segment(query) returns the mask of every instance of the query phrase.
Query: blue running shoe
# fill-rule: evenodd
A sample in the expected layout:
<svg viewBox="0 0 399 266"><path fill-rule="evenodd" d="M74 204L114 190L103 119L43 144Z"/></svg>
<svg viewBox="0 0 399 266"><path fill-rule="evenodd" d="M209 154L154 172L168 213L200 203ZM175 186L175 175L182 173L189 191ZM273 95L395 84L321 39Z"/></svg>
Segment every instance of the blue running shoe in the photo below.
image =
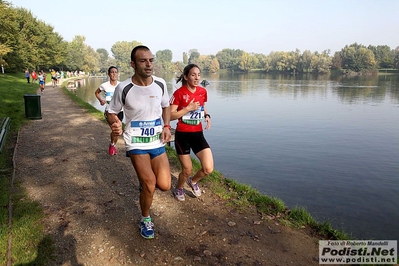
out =
<svg viewBox="0 0 399 266"><path fill-rule="evenodd" d="M153 239L154 237L154 225L152 222L150 217L146 217L148 218L144 218L139 224L139 227L141 232L141 236L146 239Z"/></svg>

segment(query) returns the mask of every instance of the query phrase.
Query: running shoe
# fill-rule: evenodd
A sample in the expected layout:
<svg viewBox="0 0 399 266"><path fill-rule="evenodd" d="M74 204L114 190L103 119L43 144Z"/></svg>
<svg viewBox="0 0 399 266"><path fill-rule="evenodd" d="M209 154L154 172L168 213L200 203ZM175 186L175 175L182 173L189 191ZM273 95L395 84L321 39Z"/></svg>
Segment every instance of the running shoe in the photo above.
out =
<svg viewBox="0 0 399 266"><path fill-rule="evenodd" d="M110 144L109 147L109 154L112 155L117 155L117 153L118 153L116 148L115 145Z"/></svg>
<svg viewBox="0 0 399 266"><path fill-rule="evenodd" d="M184 189L183 188L181 189L176 188L173 192L174 197L179 201L185 201Z"/></svg>
<svg viewBox="0 0 399 266"><path fill-rule="evenodd" d="M141 234L142 237L146 239L153 239L154 237L154 225L150 217L146 217L148 218L144 218L139 224L139 227Z"/></svg>
<svg viewBox="0 0 399 266"><path fill-rule="evenodd" d="M192 183L192 177L190 176L187 181L186 183L189 185L192 190L193 194L197 197L201 196L201 191L197 183L195 184Z"/></svg>

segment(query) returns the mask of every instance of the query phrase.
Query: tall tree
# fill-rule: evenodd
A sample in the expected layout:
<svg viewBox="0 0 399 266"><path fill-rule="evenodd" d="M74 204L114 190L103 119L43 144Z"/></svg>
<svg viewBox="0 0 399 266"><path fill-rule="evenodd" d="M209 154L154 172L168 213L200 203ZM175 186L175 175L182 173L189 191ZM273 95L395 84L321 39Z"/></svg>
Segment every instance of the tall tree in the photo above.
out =
<svg viewBox="0 0 399 266"><path fill-rule="evenodd" d="M191 64L198 64L199 62L200 53L199 53L197 49L191 49L189 50L189 54L188 63Z"/></svg>
<svg viewBox="0 0 399 266"><path fill-rule="evenodd" d="M394 55L394 50L390 50L392 49L387 45L381 45L375 46L369 45L368 48L370 50L374 53L375 59L379 68L391 68L393 67Z"/></svg>
<svg viewBox="0 0 399 266"><path fill-rule="evenodd" d="M270 61L271 69L272 71L285 72L287 71L287 60L288 56L286 52L279 51L275 52L272 51L269 55L271 62Z"/></svg>
<svg viewBox="0 0 399 266"><path fill-rule="evenodd" d="M314 73L320 74L324 74L330 72L332 61L331 57L329 55L329 50L326 50L321 53L315 52L312 58L311 66Z"/></svg>
<svg viewBox="0 0 399 266"><path fill-rule="evenodd" d="M243 56L244 51L239 49L232 49L226 48L216 54L216 56L220 65L220 68L223 69L239 70L241 59L242 54Z"/></svg>
<svg viewBox="0 0 399 266"><path fill-rule="evenodd" d="M137 41L128 42L126 41L119 41L112 45L111 50L112 54L116 61L116 67L122 72L129 73L133 70L132 69L130 65L131 59L131 52L133 48L139 45L142 45L142 43Z"/></svg>
<svg viewBox="0 0 399 266"><path fill-rule="evenodd" d="M84 60L83 65L81 68L84 72L88 73L92 71L96 72L99 71L98 65L99 59L99 54L91 47L87 45L84 45L84 50L83 52L84 56Z"/></svg>
<svg viewBox="0 0 399 266"><path fill-rule="evenodd" d="M84 43L86 39L85 37L80 35L76 35L73 40L69 43L68 44L67 50L68 54L67 56L66 65L67 69L73 71L77 70L81 70L84 64L84 53L85 45Z"/></svg>
<svg viewBox="0 0 399 266"><path fill-rule="evenodd" d="M14 9L10 9L9 12L13 17L17 23L17 32L14 32L12 50L7 53L3 58L12 70L17 71L21 71L27 68L34 69L50 67L62 63L65 58L65 43L58 33L54 32L54 28L41 21L36 19L31 12L23 8L18 8ZM3 22L7 23L7 19Z"/></svg>
<svg viewBox="0 0 399 266"><path fill-rule="evenodd" d="M219 63L216 57L215 56L211 56L213 57L212 60L211 64L208 71L212 73L214 73L218 72L220 68Z"/></svg>
<svg viewBox="0 0 399 266"><path fill-rule="evenodd" d="M109 60L109 54L107 50L103 48L98 48L96 51L96 52L98 55L98 67L100 72L107 72L108 68L110 67Z"/></svg>
<svg viewBox="0 0 399 266"><path fill-rule="evenodd" d="M0 63L6 67L8 66L7 58L5 58L9 53L13 51L13 47L17 44L18 26L15 10L6 2L0 1L0 22L1 20L0 27Z"/></svg>
<svg viewBox="0 0 399 266"><path fill-rule="evenodd" d="M157 62L171 62L173 57L173 54L171 50L167 49L163 50L160 50L156 52L156 56Z"/></svg>
<svg viewBox="0 0 399 266"><path fill-rule="evenodd" d="M171 50L167 49L163 50L160 50L156 52L156 63L158 66L158 71L165 72L174 72L175 67L173 63L172 62L173 54Z"/></svg>
<svg viewBox="0 0 399 266"><path fill-rule="evenodd" d="M257 58L258 64L256 67L265 71L269 71L270 69L270 57L267 56L263 54L259 54L260 53L253 55Z"/></svg>
<svg viewBox="0 0 399 266"><path fill-rule="evenodd" d="M298 72L298 70L297 69L300 63L300 56L301 58L300 50L298 49L296 49L296 52L292 51L287 54L287 71L288 71L294 74Z"/></svg>
<svg viewBox="0 0 399 266"><path fill-rule="evenodd" d="M255 56L245 52L243 52L241 58L239 66L239 69L243 71L247 72L250 70L255 68L258 63L258 59Z"/></svg>
<svg viewBox="0 0 399 266"><path fill-rule="evenodd" d="M396 68L398 71L399 69L399 45L394 51L394 61L393 65L395 69Z"/></svg>
<svg viewBox="0 0 399 266"><path fill-rule="evenodd" d="M374 53L363 45L355 43L350 45L346 45L342 50L341 48L340 54L342 62L342 67L348 70L351 70L356 72L365 71L369 71L375 68L377 64L375 60Z"/></svg>
<svg viewBox="0 0 399 266"><path fill-rule="evenodd" d="M309 50L305 50L302 54L300 58L300 62L299 65L298 70L303 73L306 72L310 72L312 56L312 52Z"/></svg>
<svg viewBox="0 0 399 266"><path fill-rule="evenodd" d="M332 69L339 70L343 69L342 68L342 59L340 53L340 52L336 51L338 52L335 52L333 57L332 60Z"/></svg>
<svg viewBox="0 0 399 266"><path fill-rule="evenodd" d="M183 52L183 64L186 65L188 64L188 56L186 52Z"/></svg>

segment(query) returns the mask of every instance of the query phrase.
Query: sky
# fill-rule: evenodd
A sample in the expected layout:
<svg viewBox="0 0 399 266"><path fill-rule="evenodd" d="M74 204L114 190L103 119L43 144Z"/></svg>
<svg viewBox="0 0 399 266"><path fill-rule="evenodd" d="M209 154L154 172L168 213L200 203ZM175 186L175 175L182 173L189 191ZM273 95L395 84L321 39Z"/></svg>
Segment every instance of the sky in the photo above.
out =
<svg viewBox="0 0 399 266"><path fill-rule="evenodd" d="M111 49L112 45L119 41L137 41L149 47L155 55L156 51L168 49L173 52L173 61L182 61L183 53L195 48L202 55L213 55L225 48L242 50L249 53L261 53L267 55L274 51L294 52L297 48L302 52L306 50L322 52L329 49L332 55L346 46L356 42L363 45L387 45L394 49L399 46L399 0L393 0L233 0L202 0L198 1L172 0L77 0L41 2L30 0L6 0L16 7L23 7L32 12L33 16L51 26L69 43L77 35L83 35L86 39L85 43L94 49L105 48L112 56Z"/></svg>

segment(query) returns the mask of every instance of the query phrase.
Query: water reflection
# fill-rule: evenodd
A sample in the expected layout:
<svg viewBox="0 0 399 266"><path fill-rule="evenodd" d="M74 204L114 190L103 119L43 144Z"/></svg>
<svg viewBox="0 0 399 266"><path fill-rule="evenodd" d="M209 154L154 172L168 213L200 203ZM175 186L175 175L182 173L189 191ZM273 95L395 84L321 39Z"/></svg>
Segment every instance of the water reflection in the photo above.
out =
<svg viewBox="0 0 399 266"><path fill-rule="evenodd" d="M215 90L221 97L231 98L240 97L246 94L252 94L262 90L268 91L270 96L278 96L282 97L291 96L295 98L307 97L310 95L319 98L327 97L330 92L341 101L349 104L366 102L377 103L384 101L387 97L394 100L397 104L399 100L399 75L378 76L346 77L339 76L335 80L327 79L330 77L326 75L319 76L301 75L300 77L291 75L273 75L254 73L252 74L241 74L237 75L229 74L209 74L205 77L210 83L208 89Z"/></svg>
<svg viewBox="0 0 399 266"><path fill-rule="evenodd" d="M349 77L338 76L334 77L326 75L273 75L261 73L236 74L228 73L224 73L212 74L206 73L201 76L211 83L206 89L216 92L220 97L227 98L235 98L258 93L266 91L269 97L292 97L296 99L311 97L318 98L322 98L329 97L329 94L344 103L350 104L359 103L379 103L388 99L392 100L394 104L399 104L399 75L385 75L371 76ZM96 99L94 95L94 91L101 83L106 81L106 78L87 78L76 81L77 95L90 103L95 104ZM176 74L168 74L163 76L167 84L169 94L172 94L176 87ZM120 77L121 82L130 76L126 75Z"/></svg>

